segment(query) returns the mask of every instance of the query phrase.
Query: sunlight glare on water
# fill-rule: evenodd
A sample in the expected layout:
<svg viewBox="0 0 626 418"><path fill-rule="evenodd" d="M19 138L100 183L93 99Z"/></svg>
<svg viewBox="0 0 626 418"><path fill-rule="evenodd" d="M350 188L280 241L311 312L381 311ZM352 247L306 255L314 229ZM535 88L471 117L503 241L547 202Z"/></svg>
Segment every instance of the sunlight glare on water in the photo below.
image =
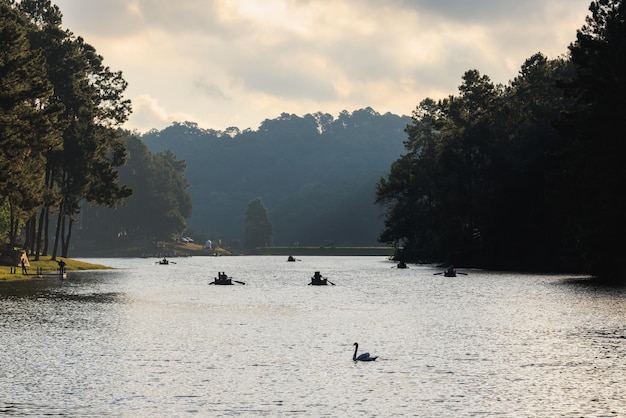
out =
<svg viewBox="0 0 626 418"><path fill-rule="evenodd" d="M598 288L567 276L533 275L465 270L468 275L445 279L436 267L411 265L403 270L379 257L303 257L299 262L286 262L286 257L195 257L172 259L176 262L162 267L150 259L108 259L88 260L117 268L111 271L71 272L65 282L51 279L21 283L0 283L1 338L5 354L0 361L0 415L133 416L457 416L625 416L626 292L621 289ZM359 342L359 350L380 356L375 362L353 363L353 342ZM245 285L221 286L207 284L222 270ZM307 286L314 271L321 271L335 286Z"/></svg>

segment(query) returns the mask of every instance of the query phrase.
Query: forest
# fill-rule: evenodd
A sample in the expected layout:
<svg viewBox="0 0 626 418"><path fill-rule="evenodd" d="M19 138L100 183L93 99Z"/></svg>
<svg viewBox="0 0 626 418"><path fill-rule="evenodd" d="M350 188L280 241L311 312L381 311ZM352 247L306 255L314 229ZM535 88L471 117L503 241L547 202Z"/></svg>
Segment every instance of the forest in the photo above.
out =
<svg viewBox="0 0 626 418"><path fill-rule="evenodd" d="M355 246L378 245L377 238L383 224L383 211L374 202L376 181L388 172L390 164L401 155L405 135L403 131L411 117L388 114L381 115L369 107L351 112L344 111L336 118L329 114L318 113L301 116L283 114L275 119L265 120L256 131L231 128L224 131L204 130L192 122L176 123L161 131L151 131L139 137L154 152L170 151L187 164L186 176L190 184L189 193L193 202L193 213L187 223L199 237L220 240L229 245L243 244L244 218L247 205L253 199L260 198L267 209L274 231L274 244L281 246L313 246L334 244Z"/></svg>
<svg viewBox="0 0 626 418"><path fill-rule="evenodd" d="M126 148L117 127L126 121L131 111L130 102L122 97L127 85L120 73L104 66L102 57L80 37L61 27L61 13L57 7L45 0L24 0L17 2L2 0L0 6L0 224L8 249L18 245L37 259L42 254L67 257L76 217L83 203L114 207L131 194L131 190L118 182L118 168L126 161Z"/></svg>
<svg viewBox="0 0 626 418"><path fill-rule="evenodd" d="M187 192L188 184L184 176L186 165L168 152L153 154L138 139L119 128L132 112L130 100L123 98L127 85L120 71L114 71L103 64L103 57L80 37L62 27L62 12L48 0L23 0L18 2L2 0L0 6L0 229L6 249L21 248L36 260L43 255L68 257L75 243L81 247L107 247L122 246L139 237L147 242L172 238L186 229L186 220L191 214L191 201Z"/></svg>
<svg viewBox="0 0 626 418"><path fill-rule="evenodd" d="M622 162L626 145L623 116L626 93L626 11L623 1L601 0L592 3L586 21L569 47L569 55L550 60L539 53L526 60L515 79L506 85L496 85L486 76L473 69L463 75L458 94L439 100L425 99L417 106L407 130L406 152L392 164L390 174L377 183L377 202L386 208L385 226L380 237L381 241L396 244L402 249L398 256L408 260L427 259L468 266L505 269L586 272L613 284L626 282L623 268L626 201L621 195L626 185L626 166Z"/></svg>

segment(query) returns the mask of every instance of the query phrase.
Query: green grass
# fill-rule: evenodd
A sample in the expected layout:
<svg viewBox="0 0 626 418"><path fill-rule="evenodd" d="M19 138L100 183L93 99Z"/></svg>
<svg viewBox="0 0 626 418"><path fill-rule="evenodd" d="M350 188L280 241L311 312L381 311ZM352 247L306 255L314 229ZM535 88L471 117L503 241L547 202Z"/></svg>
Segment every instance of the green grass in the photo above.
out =
<svg viewBox="0 0 626 418"><path fill-rule="evenodd" d="M66 264L65 268L67 271L88 270L95 270L110 269L111 267L98 264L89 263L67 258L57 257L57 260L52 260L50 256L40 256L40 260L36 261L29 259L30 267L27 267L28 275L22 275L21 266L16 266L15 268L16 274L11 274L10 272L11 266L0 266L0 281L21 280L23 279L36 278L36 273L39 267L45 272L58 272L58 261L63 260Z"/></svg>

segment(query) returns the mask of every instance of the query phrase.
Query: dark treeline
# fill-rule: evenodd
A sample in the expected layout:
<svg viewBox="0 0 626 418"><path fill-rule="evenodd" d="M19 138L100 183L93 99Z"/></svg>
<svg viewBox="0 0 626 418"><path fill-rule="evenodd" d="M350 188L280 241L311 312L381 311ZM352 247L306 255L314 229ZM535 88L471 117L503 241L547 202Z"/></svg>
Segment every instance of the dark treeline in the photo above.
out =
<svg viewBox="0 0 626 418"><path fill-rule="evenodd" d="M389 175L378 182L376 200L387 209L381 241L399 244L404 249L399 256L408 260L427 259L471 266L510 269L564 270L586 272L611 282L624 282L625 200L621 195L626 185L626 165L622 162L626 140L623 125L626 77L626 15L623 0L600 0L592 3L586 23L578 32L567 57L551 60L538 53L526 61L515 79L505 86L494 85L487 76L471 70L465 73L457 95L437 101L426 99L418 106L407 129L406 153L394 162Z"/></svg>
<svg viewBox="0 0 626 418"><path fill-rule="evenodd" d="M256 131L232 128L222 131L200 129L195 123L176 123L163 130L146 133L140 137L153 152L169 150L187 163L186 175L190 184L189 193L193 202L193 215L187 223L198 237L220 240L228 245L243 245L247 204L257 198L261 199L273 228L273 244L278 245L375 245L383 222L382 211L374 202L376 181L388 171L390 164L402 153L403 130L410 121L410 117L379 113L367 108L351 112L344 111L335 118L329 114L319 113L302 116L283 114L278 118L264 121Z"/></svg>
<svg viewBox="0 0 626 418"><path fill-rule="evenodd" d="M125 163L126 153L124 142L117 128L126 120L131 110L129 101L122 98L127 85L120 72L110 71L93 47L61 26L62 15L57 7L45 0L0 1L0 206L8 216L6 228L10 247L15 246L19 232L24 230L22 247L37 257L50 252L54 259L60 249L62 257L67 255L74 224L83 202L113 207L131 194L131 190L119 184L117 168Z"/></svg>
<svg viewBox="0 0 626 418"><path fill-rule="evenodd" d="M124 135L127 152L127 163L118 169L120 183L133 190L133 195L126 199L123 205L113 208L96 205L84 205L79 220L80 227L75 240L80 246L74 251L79 254L91 254L95 251L127 248L132 247L149 248L158 241L169 241L179 237L187 228L186 219L192 215L192 203L187 191L189 184L185 176L186 163L178 159L169 151L153 154L138 137L125 131Z"/></svg>

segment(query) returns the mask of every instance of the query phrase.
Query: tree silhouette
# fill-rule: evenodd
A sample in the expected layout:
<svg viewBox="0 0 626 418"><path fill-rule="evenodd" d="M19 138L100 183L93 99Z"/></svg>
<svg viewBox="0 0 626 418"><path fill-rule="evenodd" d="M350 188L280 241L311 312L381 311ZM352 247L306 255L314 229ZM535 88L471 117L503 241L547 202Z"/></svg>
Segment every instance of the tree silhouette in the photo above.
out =
<svg viewBox="0 0 626 418"><path fill-rule="evenodd" d="M250 201L245 213L245 247L249 249L261 247L271 246L273 241L273 227L270 221L267 210L263 204L262 199L258 197Z"/></svg>

